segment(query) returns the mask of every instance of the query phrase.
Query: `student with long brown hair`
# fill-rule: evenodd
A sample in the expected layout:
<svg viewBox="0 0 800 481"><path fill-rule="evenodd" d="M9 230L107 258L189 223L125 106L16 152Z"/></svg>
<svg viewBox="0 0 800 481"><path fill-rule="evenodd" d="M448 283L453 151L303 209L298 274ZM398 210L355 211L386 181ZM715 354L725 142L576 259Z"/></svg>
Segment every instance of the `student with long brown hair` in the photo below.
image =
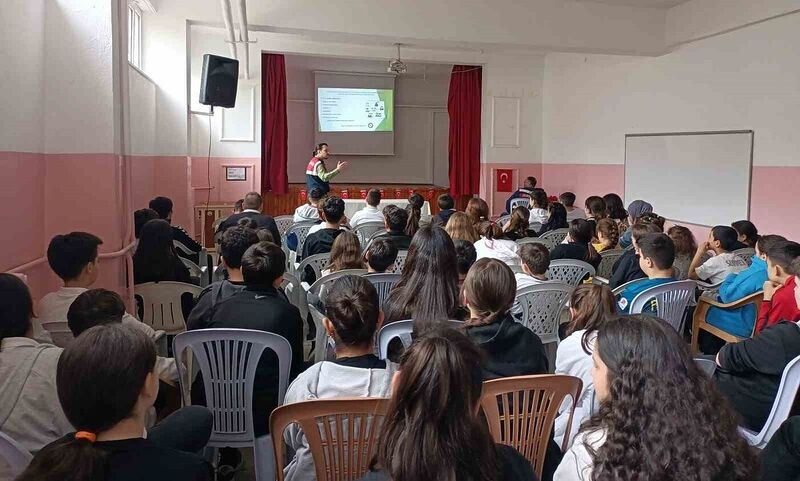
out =
<svg viewBox="0 0 800 481"><path fill-rule="evenodd" d="M408 220L405 229L406 235L413 237L419 228L420 224L422 207L424 206L425 200L421 194L417 193L413 193L408 199L409 204L407 205L406 210L408 213Z"/></svg>
<svg viewBox="0 0 800 481"><path fill-rule="evenodd" d="M616 313L615 300L611 290L606 286L584 284L576 287L571 296L569 306L571 321L567 328L567 337L558 345L555 363L555 374L563 374L577 377L583 381L583 389L580 397L577 401L572 425L570 430L571 436L575 436L582 421L589 417L591 410L591 403L594 396L594 388L591 375L592 365L591 352L597 329L601 327L607 317ZM563 405L554 427L554 437L559 443L563 439L568 419L568 410L572 403L570 399Z"/></svg>
<svg viewBox="0 0 800 481"><path fill-rule="evenodd" d="M329 263L325 270L322 271L322 275L347 269L364 269L365 266L360 244L357 235L349 231L343 231L340 235L336 237L331 248Z"/></svg>
<svg viewBox="0 0 800 481"><path fill-rule="evenodd" d="M619 228L617 223L613 219L607 218L598 221L596 227L596 237L597 241L592 244L598 253L608 250L615 249L618 247L619 239Z"/></svg>
<svg viewBox="0 0 800 481"><path fill-rule="evenodd" d="M680 272L680 276L675 276L680 280L688 278L688 269L690 264L697 249L697 244L693 233L687 227L676 225L667 230L667 235L672 239L675 246L675 258L674 265Z"/></svg>
<svg viewBox="0 0 800 481"><path fill-rule="evenodd" d="M536 481L536 476L529 462L511 447L494 443L479 409L484 377L481 367L482 353L465 335L449 327L440 326L423 333L403 355L393 383L393 391L372 469L361 481L414 481L427 480L470 481Z"/></svg>
<svg viewBox="0 0 800 481"><path fill-rule="evenodd" d="M482 222L488 221L490 214L488 205L485 200L477 197L473 197L468 202L465 212L470 218L472 220L473 226L476 226Z"/></svg>
<svg viewBox="0 0 800 481"><path fill-rule="evenodd" d="M512 210L510 219L507 225L503 226L503 233L505 238L514 241L529 237L535 237L536 233L529 229L530 222L529 224L530 211L524 206L518 206Z"/></svg>
<svg viewBox="0 0 800 481"><path fill-rule="evenodd" d="M467 214L463 212L454 212L450 217L445 227L446 232L448 233L453 241L458 240L463 240L473 244L479 239L474 227L471 217Z"/></svg>

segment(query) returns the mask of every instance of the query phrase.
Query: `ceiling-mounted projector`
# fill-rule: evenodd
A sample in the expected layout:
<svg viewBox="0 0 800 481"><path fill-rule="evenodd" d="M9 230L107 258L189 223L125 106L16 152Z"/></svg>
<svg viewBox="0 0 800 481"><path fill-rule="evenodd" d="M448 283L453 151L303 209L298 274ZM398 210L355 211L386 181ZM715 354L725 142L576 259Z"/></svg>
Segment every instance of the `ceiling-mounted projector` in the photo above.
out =
<svg viewBox="0 0 800 481"><path fill-rule="evenodd" d="M400 55L400 48L401 44L397 43L399 44L395 44L397 48L397 58L390 60L387 70L388 73L392 73L400 75L406 73L409 67L401 60Z"/></svg>

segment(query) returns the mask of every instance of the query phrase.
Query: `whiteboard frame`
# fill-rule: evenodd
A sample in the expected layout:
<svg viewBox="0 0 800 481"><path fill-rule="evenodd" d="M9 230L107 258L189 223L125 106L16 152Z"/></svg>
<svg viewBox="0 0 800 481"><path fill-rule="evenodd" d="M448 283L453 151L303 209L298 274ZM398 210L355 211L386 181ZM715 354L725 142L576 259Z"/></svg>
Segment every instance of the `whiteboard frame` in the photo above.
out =
<svg viewBox="0 0 800 481"><path fill-rule="evenodd" d="M747 175L748 179L747 200L747 211L746 218L750 221L751 211L752 188L754 145L754 130L727 130L723 131L707 131L685 132L661 132L647 133L625 134L623 169L623 193L627 193L627 141L629 137L649 137L672 136L720 135L741 134L750 134L750 142L749 167ZM675 222L681 222L702 227L714 228L714 226L703 224L696 224L685 220L677 219L666 219Z"/></svg>

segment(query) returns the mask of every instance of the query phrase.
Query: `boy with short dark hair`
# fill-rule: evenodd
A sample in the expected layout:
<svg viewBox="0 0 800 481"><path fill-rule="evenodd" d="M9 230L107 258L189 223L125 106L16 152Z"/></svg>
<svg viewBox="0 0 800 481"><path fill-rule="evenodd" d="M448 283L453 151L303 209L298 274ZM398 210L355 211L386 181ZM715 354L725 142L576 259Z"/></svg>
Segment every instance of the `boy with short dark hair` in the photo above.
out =
<svg viewBox="0 0 800 481"><path fill-rule="evenodd" d="M398 249L390 239L375 239L370 244L365 253L365 257L368 265L368 273L385 273L396 261L398 253Z"/></svg>
<svg viewBox="0 0 800 481"><path fill-rule="evenodd" d="M383 222L383 215L379 209L382 196L378 189L370 189L367 193L365 201L367 205L353 215L349 222L350 226L354 229L363 224L369 222Z"/></svg>
<svg viewBox="0 0 800 481"><path fill-rule="evenodd" d="M628 282L638 279L642 279L647 277L640 267L637 241L648 234L663 233L663 229L659 224L652 222L644 222L640 220L631 227L632 235L631 240L633 248L624 252L622 256L614 263L612 271L613 273L609 281L609 286L612 290Z"/></svg>
<svg viewBox="0 0 800 481"><path fill-rule="evenodd" d="M576 195L571 192L565 192L559 195L559 200L564 206L567 212L567 221L568 223L576 219L586 219L586 215L584 210L575 207L574 204L576 200Z"/></svg>
<svg viewBox="0 0 800 481"><path fill-rule="evenodd" d="M437 202L440 212L433 218L433 224L439 226L445 226L454 212L456 212L454 198L448 193L443 193L438 197Z"/></svg>
<svg viewBox="0 0 800 481"><path fill-rule="evenodd" d="M376 239L389 239L393 241L398 250L407 250L411 242L411 237L405 233L405 229L409 216L408 211L402 209L395 205L391 204L383 208L384 221L386 229L386 233L376 237Z"/></svg>
<svg viewBox="0 0 800 481"><path fill-rule="evenodd" d="M303 245L301 255L298 255L296 259L298 263L307 257L316 254L329 253L335 240L342 232L340 225L341 221L344 217L345 205L342 199L336 196L329 196L322 201L320 212L323 222L320 229L315 232L308 234ZM301 281L311 284L316 280L316 276L312 268L307 267L305 272L301 273Z"/></svg>
<svg viewBox="0 0 800 481"><path fill-rule="evenodd" d="M477 251L472 243L462 239L453 240L456 253L456 260L458 275L458 284L460 289L470 268L477 261Z"/></svg>
<svg viewBox="0 0 800 481"><path fill-rule="evenodd" d="M660 233L656 234L647 234L637 241L640 256L639 263L642 270L648 278L633 283L626 287L619 296L617 304L618 313L629 314L632 301L641 293L650 288L675 281L672 269L675 257L675 247L671 238L667 234ZM653 311L656 309L652 308L645 311Z"/></svg>
<svg viewBox="0 0 800 481"><path fill-rule="evenodd" d="M768 279L764 284L764 298L759 310L755 328L755 334L766 328L782 321L789 321L793 322L800 321L800 310L795 299L794 293L798 271L800 255L800 244L790 241L781 241L766 249Z"/></svg>
<svg viewBox="0 0 800 481"><path fill-rule="evenodd" d="M157 212L160 218L169 222L172 227L174 240L182 244L195 254L193 255L186 255L179 250L178 254L198 264L199 254L203 247L180 226L172 225L173 207L173 202L169 197L157 196L149 202L149 208Z"/></svg>
<svg viewBox="0 0 800 481"><path fill-rule="evenodd" d="M117 322L121 323L125 313L125 306L123 300L117 293L104 289L91 289L78 296L69 307L67 318L68 325L74 337L78 336L87 329L99 325Z"/></svg>
<svg viewBox="0 0 800 481"><path fill-rule="evenodd" d="M738 241L738 234L732 227L719 225L712 228L707 241L699 245L694 257L690 264L688 276L689 279L705 281L711 284L718 284L724 281L729 274L737 273L747 268L747 261L732 253ZM705 256L708 251L713 251L714 255L709 259L703 262Z"/></svg>
<svg viewBox="0 0 800 481"><path fill-rule="evenodd" d="M523 273L515 273L517 284L517 290L526 287L537 285L548 281L546 274L550 265L550 255L549 251L543 244L537 243L529 243L521 245L517 253L520 258Z"/></svg>

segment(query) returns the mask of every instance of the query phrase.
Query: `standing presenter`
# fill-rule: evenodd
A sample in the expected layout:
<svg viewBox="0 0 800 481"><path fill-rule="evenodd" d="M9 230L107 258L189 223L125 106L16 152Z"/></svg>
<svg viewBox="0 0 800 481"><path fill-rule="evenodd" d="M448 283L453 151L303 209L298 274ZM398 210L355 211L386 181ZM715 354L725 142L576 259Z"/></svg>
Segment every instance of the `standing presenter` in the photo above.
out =
<svg viewBox="0 0 800 481"><path fill-rule="evenodd" d="M327 143L321 143L316 146L313 155L308 164L306 171L306 179L308 192L315 188L319 189L323 195L330 191L329 181L347 167L348 162L344 161L339 161L335 169L328 171L325 165L325 161L330 155L329 149Z"/></svg>

